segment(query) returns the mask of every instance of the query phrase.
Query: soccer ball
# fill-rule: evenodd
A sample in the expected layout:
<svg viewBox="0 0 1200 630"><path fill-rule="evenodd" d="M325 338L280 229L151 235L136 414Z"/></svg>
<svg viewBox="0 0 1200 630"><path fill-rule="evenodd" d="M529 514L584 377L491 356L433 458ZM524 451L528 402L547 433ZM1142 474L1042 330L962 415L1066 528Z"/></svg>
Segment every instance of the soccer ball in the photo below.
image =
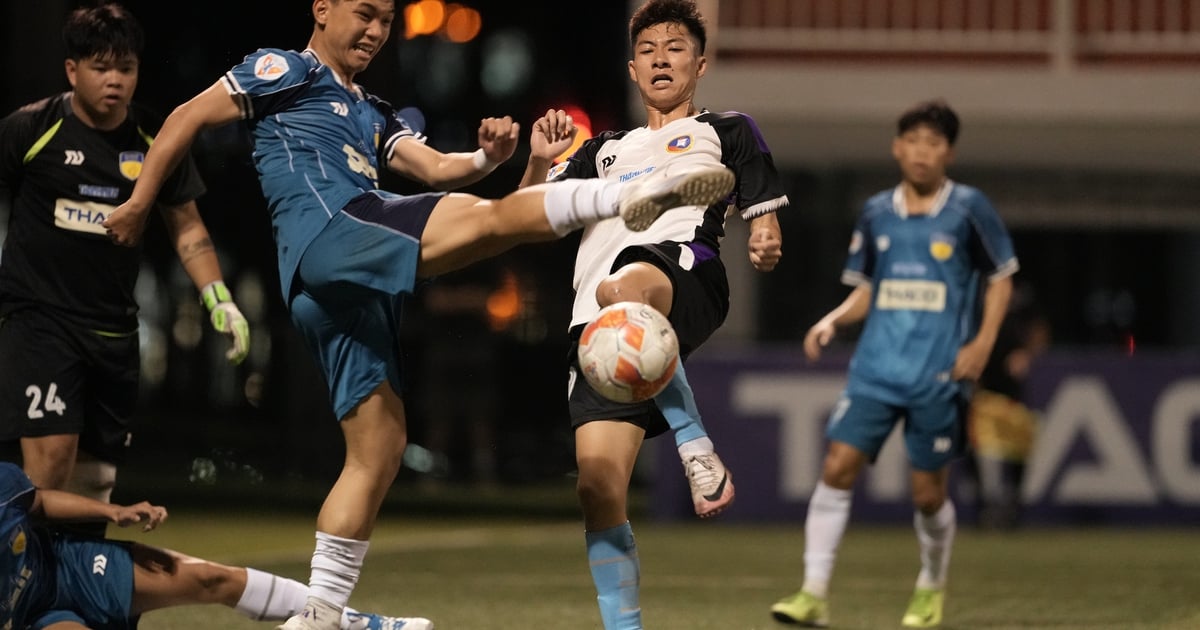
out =
<svg viewBox="0 0 1200 630"><path fill-rule="evenodd" d="M578 357L581 371L590 385L602 395L614 401L624 403L639 402L653 397L664 389L673 376L678 360L678 339L667 317L649 305L635 302L619 302L603 308L584 329L579 340Z"/></svg>

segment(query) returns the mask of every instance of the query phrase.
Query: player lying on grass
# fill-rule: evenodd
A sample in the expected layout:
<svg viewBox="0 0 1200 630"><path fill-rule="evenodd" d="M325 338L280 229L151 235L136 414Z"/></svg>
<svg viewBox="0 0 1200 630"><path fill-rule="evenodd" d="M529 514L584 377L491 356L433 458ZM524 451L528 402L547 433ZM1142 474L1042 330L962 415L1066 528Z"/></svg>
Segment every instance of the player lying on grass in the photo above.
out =
<svg viewBox="0 0 1200 630"><path fill-rule="evenodd" d="M17 465L0 462L0 536L7 541L10 553L0 554L0 566L3 570L0 613L0 627L63 630L82 628L103 629L134 628L141 614L166 607L199 604L223 604L254 620L284 620L304 607L309 588L300 582L248 568L227 566L135 542L66 535L51 535L44 525L50 522L90 520L110 522L122 527L141 524L144 532L156 528L168 516L165 508L145 502L127 506L111 504L63 491L37 489ZM340 625L342 630L432 630L433 624L426 619L385 617L345 608Z"/></svg>

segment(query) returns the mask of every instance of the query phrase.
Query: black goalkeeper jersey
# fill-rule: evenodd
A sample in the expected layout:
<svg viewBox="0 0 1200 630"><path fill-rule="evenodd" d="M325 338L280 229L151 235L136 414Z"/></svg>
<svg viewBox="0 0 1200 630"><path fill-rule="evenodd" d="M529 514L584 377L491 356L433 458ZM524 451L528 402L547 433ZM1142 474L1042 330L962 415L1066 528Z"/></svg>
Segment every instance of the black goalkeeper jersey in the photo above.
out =
<svg viewBox="0 0 1200 630"><path fill-rule="evenodd" d="M0 121L0 194L8 195L11 207L7 237L0 260L0 315L29 305L46 309L97 329L114 332L135 330L137 307L133 293L141 258L141 249L113 245L101 224L115 208L129 199L147 151L162 121L137 105L131 106L126 121L110 132L88 127L73 114L69 92L24 106ZM189 155L164 184L156 203L170 207L194 200L205 192L204 185Z"/></svg>

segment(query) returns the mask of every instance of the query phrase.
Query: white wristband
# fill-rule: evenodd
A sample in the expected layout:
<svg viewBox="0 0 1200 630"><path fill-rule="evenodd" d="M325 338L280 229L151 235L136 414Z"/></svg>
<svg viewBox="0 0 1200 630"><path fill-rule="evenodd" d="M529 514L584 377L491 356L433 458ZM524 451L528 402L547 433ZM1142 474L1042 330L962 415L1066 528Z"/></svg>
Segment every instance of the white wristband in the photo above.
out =
<svg viewBox="0 0 1200 630"><path fill-rule="evenodd" d="M490 161L482 148L480 148L472 154L472 161L475 168L479 171L486 173L493 171L500 163Z"/></svg>

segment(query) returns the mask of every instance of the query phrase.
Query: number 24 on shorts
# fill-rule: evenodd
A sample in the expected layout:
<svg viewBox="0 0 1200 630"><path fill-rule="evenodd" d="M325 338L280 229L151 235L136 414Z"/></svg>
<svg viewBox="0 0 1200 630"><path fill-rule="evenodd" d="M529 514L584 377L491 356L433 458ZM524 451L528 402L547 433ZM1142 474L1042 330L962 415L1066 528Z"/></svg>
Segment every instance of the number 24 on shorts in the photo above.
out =
<svg viewBox="0 0 1200 630"><path fill-rule="evenodd" d="M43 396L42 389L33 383L25 389L25 395L32 399L26 415L31 419L38 419L43 417L46 412L52 412L62 416L66 409L66 404L57 394L57 384L52 381L46 389L43 403Z"/></svg>

